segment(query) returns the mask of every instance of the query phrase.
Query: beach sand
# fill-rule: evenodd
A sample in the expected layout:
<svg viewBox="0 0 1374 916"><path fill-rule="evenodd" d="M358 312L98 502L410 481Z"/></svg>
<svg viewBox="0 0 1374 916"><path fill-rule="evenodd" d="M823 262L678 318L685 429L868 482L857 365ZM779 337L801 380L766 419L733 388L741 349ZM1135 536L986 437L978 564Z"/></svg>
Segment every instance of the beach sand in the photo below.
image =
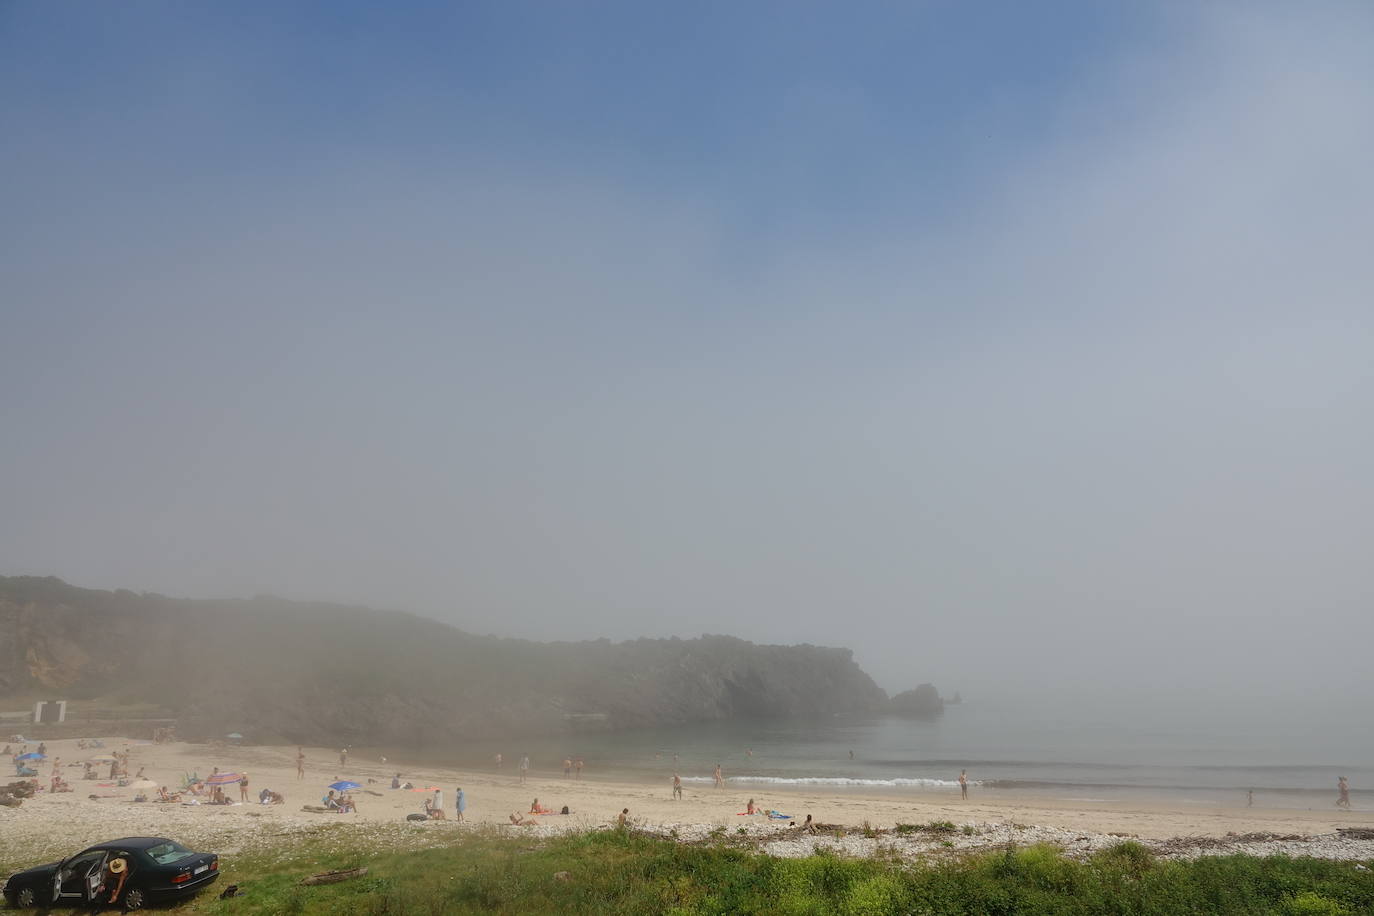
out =
<svg viewBox="0 0 1374 916"><path fill-rule="evenodd" d="M367 829L404 824L404 815L419 811L428 793L387 788L397 768L414 786L440 786L446 815L452 819L456 787L465 789L469 825L510 828L508 815L527 813L534 798L555 811L567 804L572 815L539 817L538 834L610 826L623 807L639 827L687 838L704 836L719 827L763 837L796 837L785 821L738 816L751 796L760 807L855 829L945 821L978 827L972 838L960 837L959 848L994 845L1019 828L1022 841L1045 840L1095 849L1124 835L1148 840L1264 833L1326 838L1341 827L1374 826L1374 812L1332 809L1316 811L1134 802L1062 801L972 787L970 800L961 802L957 789L876 793L830 788L781 790L732 785L722 790L695 783L684 786L684 800L672 801L669 780L653 785L598 773L576 780L563 777L561 769L532 769L527 785L519 785L511 758L503 770L413 769L351 755L346 766L338 765L338 748L306 747L306 779L296 778L294 747L226 746L178 743L155 745L105 737L105 750L78 751L75 739L48 742L49 759L39 769L45 787L57 756L74 791L50 797L45 790L16 808L0 807L0 865L11 866L66 854L90 843L126 835L167 835L189 842L212 844L222 854L289 839L293 832L322 828ZM231 806L197 806L131 802L135 791L80 779L81 769L66 764L127 747L131 754L130 774L142 767L154 782L176 788L188 770L207 776L212 768L250 774L250 803ZM302 811L302 805L316 805L336 778L362 783L357 814L319 814ZM1300 847L1298 853L1374 859L1374 841L1334 840ZM283 793L287 803L273 807L256 804L257 792L264 787ZM415 826L444 832L466 829L450 822ZM237 785L225 789L237 799Z"/></svg>

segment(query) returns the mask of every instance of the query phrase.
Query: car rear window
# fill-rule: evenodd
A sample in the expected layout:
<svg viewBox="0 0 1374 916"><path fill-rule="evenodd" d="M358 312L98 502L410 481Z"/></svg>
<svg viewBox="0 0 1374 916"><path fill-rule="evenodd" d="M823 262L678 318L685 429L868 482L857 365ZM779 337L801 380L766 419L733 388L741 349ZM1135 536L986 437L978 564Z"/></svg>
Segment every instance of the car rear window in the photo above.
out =
<svg viewBox="0 0 1374 916"><path fill-rule="evenodd" d="M156 863L160 865L171 864L194 855L193 851L175 842L168 842L149 847L146 851L147 855Z"/></svg>

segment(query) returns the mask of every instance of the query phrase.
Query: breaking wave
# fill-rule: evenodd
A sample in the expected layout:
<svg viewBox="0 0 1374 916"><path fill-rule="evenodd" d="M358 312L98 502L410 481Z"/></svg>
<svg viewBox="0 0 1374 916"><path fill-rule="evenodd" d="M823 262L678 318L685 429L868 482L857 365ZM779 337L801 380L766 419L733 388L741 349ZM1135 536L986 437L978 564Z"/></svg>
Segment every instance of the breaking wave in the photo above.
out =
<svg viewBox="0 0 1374 916"><path fill-rule="evenodd" d="M790 786L882 787L958 787L957 780L925 778L888 778L809 777L735 776L728 776L725 781L729 784L747 784ZM712 784L713 777L694 777L681 777L684 783ZM983 785L980 781L970 780L969 785Z"/></svg>

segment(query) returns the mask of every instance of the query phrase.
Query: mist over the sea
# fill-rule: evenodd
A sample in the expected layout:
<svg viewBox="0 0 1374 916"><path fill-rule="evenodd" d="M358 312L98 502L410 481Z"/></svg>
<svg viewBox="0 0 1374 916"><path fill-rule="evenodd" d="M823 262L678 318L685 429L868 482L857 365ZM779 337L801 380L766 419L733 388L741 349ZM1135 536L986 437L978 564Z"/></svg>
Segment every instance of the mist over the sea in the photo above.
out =
<svg viewBox="0 0 1374 916"><path fill-rule="evenodd" d="M252 26L226 8L10 6L0 12L0 267L5 356L0 362L0 571L191 597L272 595L413 610L479 633L562 640L725 633L760 642L845 645L889 693L932 681L946 694L1125 722L1320 723L1334 734L1355 727L1369 691L1374 599L1374 257L1374 62L1370 5L1257 3L1015 9L970 23L956 6L831 15L779 6L716 9L685 43L624 42L615 58L577 54L607 23L551 9L519 29L441 6L414 13L323 47L292 14ZM669 11L624 9L627 35ZM1091 42L1052 27L1061 18L1090 26Z"/></svg>

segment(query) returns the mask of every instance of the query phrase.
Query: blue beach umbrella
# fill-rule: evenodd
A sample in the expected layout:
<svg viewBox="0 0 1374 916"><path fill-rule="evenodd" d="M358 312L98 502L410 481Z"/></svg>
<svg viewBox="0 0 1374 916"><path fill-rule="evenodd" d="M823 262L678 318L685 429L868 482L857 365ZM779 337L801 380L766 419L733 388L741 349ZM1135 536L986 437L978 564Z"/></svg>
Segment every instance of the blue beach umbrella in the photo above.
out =
<svg viewBox="0 0 1374 916"><path fill-rule="evenodd" d="M328 788L340 791L344 791L363 788L361 785L355 782L343 780L330 784Z"/></svg>
<svg viewBox="0 0 1374 916"><path fill-rule="evenodd" d="M17 760L46 759L46 755L35 752L31 752L26 754L20 755L16 758Z"/></svg>

